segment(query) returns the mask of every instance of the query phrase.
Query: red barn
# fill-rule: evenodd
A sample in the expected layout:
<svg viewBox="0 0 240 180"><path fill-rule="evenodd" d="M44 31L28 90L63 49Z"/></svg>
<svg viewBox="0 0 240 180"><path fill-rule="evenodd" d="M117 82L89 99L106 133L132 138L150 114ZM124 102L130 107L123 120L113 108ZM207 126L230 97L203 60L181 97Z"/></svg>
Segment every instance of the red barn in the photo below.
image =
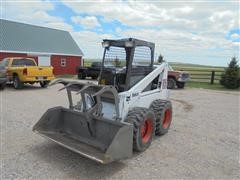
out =
<svg viewBox="0 0 240 180"><path fill-rule="evenodd" d="M31 57L35 59L39 66L47 66L52 65L54 68L54 75L71 74L76 74L76 67L82 64L82 58L83 54L81 50L76 43L72 37L69 32L50 28L37 26L0 19L0 41L1 39L0 48L0 61L6 57Z"/></svg>

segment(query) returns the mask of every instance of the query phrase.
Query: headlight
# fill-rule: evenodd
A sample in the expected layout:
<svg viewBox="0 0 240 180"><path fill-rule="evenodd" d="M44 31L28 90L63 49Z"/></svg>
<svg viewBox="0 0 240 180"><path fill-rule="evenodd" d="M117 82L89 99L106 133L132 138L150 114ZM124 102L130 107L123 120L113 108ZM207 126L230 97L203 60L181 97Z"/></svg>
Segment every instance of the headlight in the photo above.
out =
<svg viewBox="0 0 240 180"><path fill-rule="evenodd" d="M106 80L105 79L101 79L100 84L102 85L106 85Z"/></svg>
<svg viewBox="0 0 240 180"><path fill-rule="evenodd" d="M125 44L126 47L133 47L133 42L131 41L126 41Z"/></svg>
<svg viewBox="0 0 240 180"><path fill-rule="evenodd" d="M109 42L105 41L103 42L102 43L102 47L104 48L109 47L110 43L109 45Z"/></svg>

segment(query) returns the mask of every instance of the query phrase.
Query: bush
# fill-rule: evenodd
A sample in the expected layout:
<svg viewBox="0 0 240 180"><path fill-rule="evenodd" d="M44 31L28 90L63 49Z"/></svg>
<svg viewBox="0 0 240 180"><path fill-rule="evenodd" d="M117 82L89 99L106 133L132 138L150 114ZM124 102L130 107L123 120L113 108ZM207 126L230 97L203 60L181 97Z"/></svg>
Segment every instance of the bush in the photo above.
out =
<svg viewBox="0 0 240 180"><path fill-rule="evenodd" d="M121 61L116 57L114 61L115 68L116 67L121 67Z"/></svg>
<svg viewBox="0 0 240 180"><path fill-rule="evenodd" d="M164 62L164 56L160 54L158 57L158 63L160 64Z"/></svg>
<svg viewBox="0 0 240 180"><path fill-rule="evenodd" d="M236 89L240 87L240 73L239 75L240 69L238 65L238 62L236 58L237 57L233 57L229 64L229 65L225 70L225 71L222 75L221 77L220 84L227 88L232 89Z"/></svg>

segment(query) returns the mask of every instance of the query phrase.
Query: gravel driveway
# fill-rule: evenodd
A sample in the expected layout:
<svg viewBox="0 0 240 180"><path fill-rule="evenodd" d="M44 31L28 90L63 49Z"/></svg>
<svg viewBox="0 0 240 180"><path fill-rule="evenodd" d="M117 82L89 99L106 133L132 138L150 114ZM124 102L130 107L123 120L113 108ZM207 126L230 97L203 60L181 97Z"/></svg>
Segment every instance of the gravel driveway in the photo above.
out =
<svg viewBox="0 0 240 180"><path fill-rule="evenodd" d="M129 159L105 165L98 164L37 135L32 132L31 128L39 119L44 112L50 107L62 105L67 106L67 97L64 92L58 92L59 86L52 87L45 89L40 88L37 86L27 86L22 90L15 90L11 87L7 87L5 90L0 92L1 109L0 113L1 119L1 175L0 179L23 178L41 179L52 178L97 179L137 179L182 178L222 178L226 179L233 178L240 178L239 171L239 101L240 94L237 92L231 92L195 89L176 90L170 92L174 110L173 122L169 131L165 136L155 138L149 149L144 152L139 154L135 153L133 157Z"/></svg>

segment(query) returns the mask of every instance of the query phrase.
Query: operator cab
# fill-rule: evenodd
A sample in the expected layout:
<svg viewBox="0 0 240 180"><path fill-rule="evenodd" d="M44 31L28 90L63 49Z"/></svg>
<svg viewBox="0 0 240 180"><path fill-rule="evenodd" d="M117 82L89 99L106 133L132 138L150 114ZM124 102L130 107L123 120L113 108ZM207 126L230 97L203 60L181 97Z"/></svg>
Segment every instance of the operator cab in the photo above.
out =
<svg viewBox="0 0 240 180"><path fill-rule="evenodd" d="M99 84L106 85L111 85L115 86L119 93L120 92L127 91L147 75L153 70L154 52L155 47L154 43L144 41L132 38L127 38L129 39L111 40L107 39L103 40L102 44L104 48L104 52L101 71L100 73ZM110 67L112 68L105 68Z"/></svg>

